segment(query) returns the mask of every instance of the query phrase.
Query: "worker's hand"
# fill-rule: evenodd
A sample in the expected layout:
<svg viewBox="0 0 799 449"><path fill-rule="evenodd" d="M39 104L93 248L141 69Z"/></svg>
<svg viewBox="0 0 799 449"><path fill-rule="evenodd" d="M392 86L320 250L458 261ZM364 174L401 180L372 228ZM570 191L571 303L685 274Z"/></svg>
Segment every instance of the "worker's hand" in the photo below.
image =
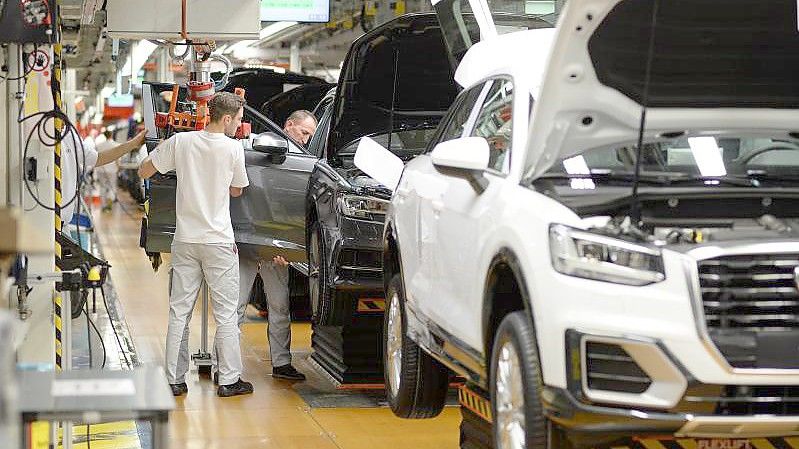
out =
<svg viewBox="0 0 799 449"><path fill-rule="evenodd" d="M145 143L145 137L148 131L144 130L140 132L130 141L130 142L138 148L139 147Z"/></svg>
<svg viewBox="0 0 799 449"><path fill-rule="evenodd" d="M287 267L289 264L283 256L275 256L272 261L277 265L283 267Z"/></svg>

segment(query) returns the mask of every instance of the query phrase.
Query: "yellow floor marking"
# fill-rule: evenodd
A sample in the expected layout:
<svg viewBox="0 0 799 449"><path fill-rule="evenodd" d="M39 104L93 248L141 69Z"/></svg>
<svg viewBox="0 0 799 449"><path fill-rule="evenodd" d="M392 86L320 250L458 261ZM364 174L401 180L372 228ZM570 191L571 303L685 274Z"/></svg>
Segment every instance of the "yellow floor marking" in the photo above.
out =
<svg viewBox="0 0 799 449"><path fill-rule="evenodd" d="M687 449L697 449L697 444L695 439L678 439L677 442L682 448Z"/></svg>
<svg viewBox="0 0 799 449"><path fill-rule="evenodd" d="M783 439L786 443L795 449L799 449L799 437L787 437Z"/></svg>
<svg viewBox="0 0 799 449"><path fill-rule="evenodd" d="M755 438L749 440L752 445L754 445L756 449L775 449L775 448L767 439L761 438Z"/></svg>
<svg viewBox="0 0 799 449"><path fill-rule="evenodd" d="M640 440L640 443L647 449L667 449L658 440L648 439L643 439L645 440Z"/></svg>
<svg viewBox="0 0 799 449"><path fill-rule="evenodd" d="M136 425L134 421L121 421L109 423L92 424L89 429L91 437L90 445L91 449L142 449L138 434ZM50 427L48 422L35 422L32 426L31 433L32 449L47 449L49 442ZM73 425L73 449L87 449L86 425ZM59 431L59 440L63 432ZM58 448L64 447L59 443Z"/></svg>

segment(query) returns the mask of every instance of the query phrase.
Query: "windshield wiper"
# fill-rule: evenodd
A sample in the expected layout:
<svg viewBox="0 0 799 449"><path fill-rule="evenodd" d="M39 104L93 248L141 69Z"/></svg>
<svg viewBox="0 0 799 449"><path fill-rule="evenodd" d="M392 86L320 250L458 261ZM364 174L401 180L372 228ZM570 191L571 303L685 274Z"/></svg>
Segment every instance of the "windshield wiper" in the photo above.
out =
<svg viewBox="0 0 799 449"><path fill-rule="evenodd" d="M536 179L581 179L599 181L633 181L635 177L634 173L620 172L597 172L589 174L548 173L545 173ZM667 177L662 175L654 175L643 174L638 178L641 182L660 185L668 185Z"/></svg>
<svg viewBox="0 0 799 449"><path fill-rule="evenodd" d="M726 176L724 177L710 177L696 176L667 172L650 172L646 173L641 173L638 178L639 183L664 186L669 186L694 183L701 183L705 185L724 185L742 187L749 187L758 186L757 180L749 177ZM636 178L634 173L628 172L622 172L603 171L586 174L547 173L537 179L588 179L596 181L624 181L633 182Z"/></svg>

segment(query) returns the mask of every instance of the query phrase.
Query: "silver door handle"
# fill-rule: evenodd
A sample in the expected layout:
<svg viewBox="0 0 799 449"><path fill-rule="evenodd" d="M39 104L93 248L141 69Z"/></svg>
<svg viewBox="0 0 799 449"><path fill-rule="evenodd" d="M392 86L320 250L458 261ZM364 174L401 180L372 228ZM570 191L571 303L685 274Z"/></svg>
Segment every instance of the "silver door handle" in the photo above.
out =
<svg viewBox="0 0 799 449"><path fill-rule="evenodd" d="M444 202L440 200L433 200L431 203L434 211L439 212L443 210L444 206Z"/></svg>

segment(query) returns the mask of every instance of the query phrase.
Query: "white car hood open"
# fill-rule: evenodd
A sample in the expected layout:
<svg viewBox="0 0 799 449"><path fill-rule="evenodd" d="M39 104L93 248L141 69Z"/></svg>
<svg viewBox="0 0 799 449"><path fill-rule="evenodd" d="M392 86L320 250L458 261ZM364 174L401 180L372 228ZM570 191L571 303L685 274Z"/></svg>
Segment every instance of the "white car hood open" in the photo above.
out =
<svg viewBox="0 0 799 449"><path fill-rule="evenodd" d="M633 142L637 139L642 110L644 83L654 5L659 3L654 36L654 54L650 78L646 128L648 138L669 131L770 130L777 132L799 131L799 29L797 25L797 0L569 0L561 13L551 55L534 109L524 169L529 177L539 176L556 162L594 148L621 142Z"/></svg>

